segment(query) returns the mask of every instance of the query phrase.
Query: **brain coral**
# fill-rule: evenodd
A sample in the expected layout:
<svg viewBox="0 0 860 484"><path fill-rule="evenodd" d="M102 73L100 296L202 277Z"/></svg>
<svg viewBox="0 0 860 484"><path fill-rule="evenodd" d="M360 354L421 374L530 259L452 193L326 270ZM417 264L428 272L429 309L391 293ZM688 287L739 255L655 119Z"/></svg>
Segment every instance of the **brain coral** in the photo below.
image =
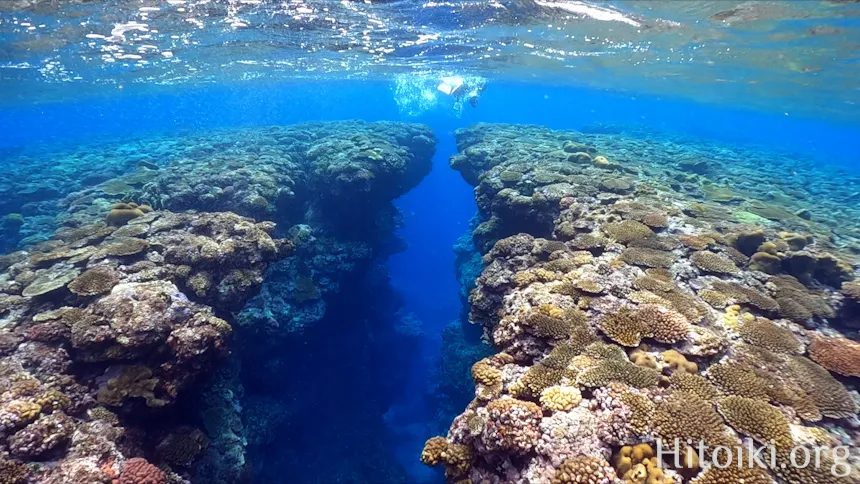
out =
<svg viewBox="0 0 860 484"><path fill-rule="evenodd" d="M732 260L726 257L716 253L707 251L694 252L689 258L692 264L704 272L720 274L726 274L733 275L739 272L738 268Z"/></svg>
<svg viewBox="0 0 860 484"><path fill-rule="evenodd" d="M780 410L763 401L733 396L719 400L717 408L728 424L741 433L749 436L764 445L773 445L780 448L789 448L794 444L789 421Z"/></svg>
<svg viewBox="0 0 860 484"><path fill-rule="evenodd" d="M118 480L118 484L167 484L167 479L164 473L157 467L151 464L143 458L132 458L125 462L123 466L122 471Z"/></svg>
<svg viewBox="0 0 860 484"><path fill-rule="evenodd" d="M489 451L506 451L518 454L524 454L531 450L540 437L539 424L542 417L542 412L539 406L534 403L510 398L502 398L490 402L487 406L488 418L480 439Z"/></svg>
<svg viewBox="0 0 860 484"><path fill-rule="evenodd" d="M804 346L794 334L791 330L784 328L765 318L758 318L751 321L744 321L739 325L738 330L743 340L750 344L764 348L777 353L801 354L806 350Z"/></svg>
<svg viewBox="0 0 860 484"><path fill-rule="evenodd" d="M810 358L814 361L828 370L845 376L860 377L860 343L843 337L825 337L817 336L812 339L809 350Z"/></svg>
<svg viewBox="0 0 860 484"><path fill-rule="evenodd" d="M555 475L551 480L552 484L613 484L617 478L614 470L608 461L604 459L590 456L578 456L565 460L557 471Z"/></svg>

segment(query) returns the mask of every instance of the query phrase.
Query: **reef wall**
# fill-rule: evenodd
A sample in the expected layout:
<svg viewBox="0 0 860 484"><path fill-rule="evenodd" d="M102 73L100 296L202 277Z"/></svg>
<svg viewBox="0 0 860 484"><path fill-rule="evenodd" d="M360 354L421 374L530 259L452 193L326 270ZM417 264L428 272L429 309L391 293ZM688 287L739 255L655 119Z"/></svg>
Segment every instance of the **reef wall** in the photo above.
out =
<svg viewBox="0 0 860 484"><path fill-rule="evenodd" d="M403 314L388 282L384 259L401 246L393 235L400 218L391 201L417 184L429 172L436 141L428 127L403 123L368 123L356 121L214 131L24 152L0 166L1 211L11 232L2 250L25 249L2 256L0 286L0 465L7 482L195 482L277 482L286 474L302 482L402 480L402 471L385 447L383 415L405 377L397 374L417 337L419 323Z"/></svg>
<svg viewBox="0 0 860 484"><path fill-rule="evenodd" d="M856 450L860 441L858 378L860 371L856 254L860 252L856 198L860 175L798 157L681 139L638 138L619 133L588 134L529 126L477 124L456 132L459 153L450 162L474 188L481 220L471 233L485 266L469 296L469 322L480 326L497 353L473 364L474 397L443 436L429 439L420 458L425 464L442 466L450 483L608 483L613 482L768 483L858 483L858 455L847 460L853 473L842 478L830 473L839 445ZM745 454L737 453L727 468L709 467L685 447L678 449L678 463L656 462L657 440L669 446L676 440L703 443L707 460L717 446L772 445L776 466L766 469L736 465ZM824 448L821 466L796 467L788 461L793 448Z"/></svg>

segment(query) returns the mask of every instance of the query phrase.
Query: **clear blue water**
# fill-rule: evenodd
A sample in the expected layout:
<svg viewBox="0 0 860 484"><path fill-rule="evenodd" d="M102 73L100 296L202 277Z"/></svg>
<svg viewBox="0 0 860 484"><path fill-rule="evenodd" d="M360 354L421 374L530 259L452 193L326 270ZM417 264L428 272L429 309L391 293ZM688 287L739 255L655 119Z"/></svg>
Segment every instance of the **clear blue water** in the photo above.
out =
<svg viewBox="0 0 860 484"><path fill-rule="evenodd" d="M476 209L471 187L454 171L448 168L448 158L456 152L453 131L476 122L534 123L558 129L579 129L593 125L641 127L666 135L708 139L728 144L754 144L763 148L802 153L824 164L837 164L856 169L860 153L860 126L817 119L749 111L736 107L719 108L682 99L616 93L592 89L497 82L490 83L477 108L466 107L461 113L454 109L451 100L444 97L417 117L404 114L397 104L394 84L385 82L328 81L311 85L299 82L215 86L161 94L128 95L11 107L0 112L0 146L12 148L53 143L64 145L164 133L200 132L225 127L285 125L299 122L342 119L393 120L427 123L439 140L431 172L418 186L394 202L402 214L402 226L396 233L405 243L405 249L387 260L392 285L402 303L402 311L412 314L421 324L420 344L405 359L381 365L399 364L406 377L389 389L378 415L365 416L385 423L385 431L378 435L394 462L403 469L402 480L418 483L440 482L442 476L416 461L426 438L439 433L440 415L448 417L433 398L444 328L461 317L463 309L455 272L453 245L469 228L469 222ZM295 470L303 482L325 482L331 476L313 467ZM374 482L372 475L347 466L345 472L355 472L353 482ZM268 448L264 458L277 462L281 453L292 453L291 448ZM307 446L306 437L277 441L280 446ZM339 445L331 442L312 445L314 453Z"/></svg>
<svg viewBox="0 0 860 484"><path fill-rule="evenodd" d="M216 2L207 13L206 2L165 2L164 10L184 4L207 24L194 31L187 21L125 5L74 3L19 10L23 2L0 2L0 168L9 168L21 150L52 152L89 145L160 136L206 135L216 129L289 125L311 121L399 121L427 124L438 139L430 173L394 202L402 218L395 234L374 260L387 270L368 269L330 304L319 328L285 338L244 363L239 377L244 394L230 405L241 416L245 402L264 397L273 402L267 424L274 434L264 446L248 445L247 482L296 482L404 482L425 484L444 482L443 474L417 461L426 440L441 433L472 397L468 358L488 351L474 331L453 335L467 314L453 248L468 231L477 210L473 188L447 162L457 151L453 132L478 122L540 125L556 129L627 133L656 141L678 139L798 154L822 167L835 166L860 173L860 130L856 6L824 2L770 2L729 9L718 2L670 2L602 2L638 24L597 22L581 25L550 2L429 2L421 8L385 1L373 12L366 2ZM438 79L451 73L485 78L487 87L476 106L455 106L454 100L435 89ZM145 39L134 29L122 43L104 39L112 27L134 20L150 20L163 31ZM446 350L464 355L455 369L467 391L454 395L441 383ZM196 400L188 400L177 416L205 428ZM110 44L143 54L142 59L120 59ZM419 331L406 336L392 330L409 319ZM332 8L335 28L323 23L323 8ZM253 25L224 27L225 19ZM342 49L343 45L363 45L366 51ZM373 31L371 18L387 26ZM392 42L395 54L381 53ZM416 45L414 36L431 39Z"/></svg>

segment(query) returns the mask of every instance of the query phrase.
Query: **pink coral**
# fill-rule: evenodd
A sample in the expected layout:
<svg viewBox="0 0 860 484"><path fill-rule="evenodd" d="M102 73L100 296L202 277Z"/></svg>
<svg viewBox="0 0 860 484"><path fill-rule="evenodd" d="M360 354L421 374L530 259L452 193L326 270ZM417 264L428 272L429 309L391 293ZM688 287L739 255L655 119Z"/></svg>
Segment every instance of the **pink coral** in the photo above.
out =
<svg viewBox="0 0 860 484"><path fill-rule="evenodd" d="M542 415L542 410L535 403L507 398L491 401L487 406L488 414L488 420L482 434L481 439L488 451L508 451L520 454L529 452L541 436L538 428Z"/></svg>
<svg viewBox="0 0 860 484"><path fill-rule="evenodd" d="M164 473L158 468L142 458L133 458L128 460L125 464L118 480L118 484L166 484L167 479Z"/></svg>

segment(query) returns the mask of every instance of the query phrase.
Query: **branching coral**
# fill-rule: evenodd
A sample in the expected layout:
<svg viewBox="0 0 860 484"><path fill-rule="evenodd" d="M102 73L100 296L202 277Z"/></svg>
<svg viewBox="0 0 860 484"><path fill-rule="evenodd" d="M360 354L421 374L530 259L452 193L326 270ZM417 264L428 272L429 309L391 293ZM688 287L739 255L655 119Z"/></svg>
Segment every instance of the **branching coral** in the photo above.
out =
<svg viewBox="0 0 860 484"><path fill-rule="evenodd" d="M206 449L209 444L208 439L204 433L198 429L186 428L180 428L163 439L156 447L156 452L160 458L173 465L184 467L190 467Z"/></svg>
<svg viewBox="0 0 860 484"><path fill-rule="evenodd" d="M518 381L511 385L510 390L511 394L519 398L532 399L538 399L545 390L560 383L562 379L569 373L566 370L552 367L539 363L529 368L523 376Z"/></svg>
<svg viewBox="0 0 860 484"><path fill-rule="evenodd" d="M625 405L630 408L631 413L629 422L630 428L636 435L643 435L647 433L650 427L655 406L653 402L645 395L641 393L630 391L625 391L620 394L619 399Z"/></svg>
<svg viewBox="0 0 860 484"><path fill-rule="evenodd" d="M29 473L28 468L24 465L18 462L6 458L0 457L0 484L23 484L26 480Z"/></svg>
<svg viewBox="0 0 860 484"><path fill-rule="evenodd" d="M736 484L740 483L747 484L772 484L773 480L765 471L757 467L752 467L745 465L730 465L724 468L711 467L704 471L698 476L692 480L690 484Z"/></svg>
<svg viewBox="0 0 860 484"><path fill-rule="evenodd" d="M843 337L825 337L817 336L812 338L809 350L809 354L811 359L828 370L832 372L847 376L860 377L860 343Z"/></svg>
<svg viewBox="0 0 860 484"><path fill-rule="evenodd" d="M534 311L527 315L524 322L531 332L538 336L555 339L563 339L572 334L576 327L575 323L569 320L558 317L553 317L538 311Z"/></svg>
<svg viewBox="0 0 860 484"><path fill-rule="evenodd" d="M725 295L730 299L739 304L749 304L764 311L775 311L779 309L778 303L773 299L760 291L731 282L719 281L715 281L712 285L714 291Z"/></svg>
<svg viewBox="0 0 860 484"><path fill-rule="evenodd" d="M740 397L731 396L718 401L718 410L729 425L739 432L749 436L764 445L773 445L779 448L789 448L794 444L788 419L780 410L763 401Z"/></svg>
<svg viewBox="0 0 860 484"><path fill-rule="evenodd" d="M705 378L697 374L693 374L681 371L675 371L670 378L670 387L676 390L693 394L705 401L711 402L716 400L722 396L721 392Z"/></svg>

